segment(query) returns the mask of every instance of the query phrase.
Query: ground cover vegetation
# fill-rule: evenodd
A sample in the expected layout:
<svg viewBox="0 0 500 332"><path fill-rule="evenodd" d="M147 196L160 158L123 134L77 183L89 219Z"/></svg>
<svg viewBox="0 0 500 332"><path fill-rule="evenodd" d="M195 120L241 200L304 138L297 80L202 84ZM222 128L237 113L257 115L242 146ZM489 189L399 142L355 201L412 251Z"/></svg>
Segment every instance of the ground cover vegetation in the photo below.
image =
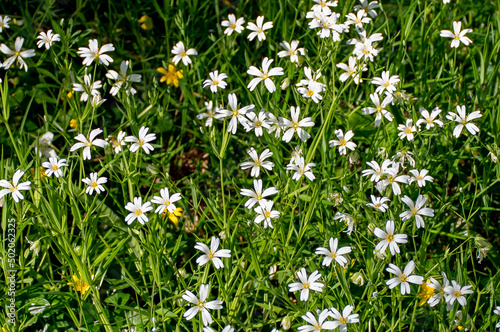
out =
<svg viewBox="0 0 500 332"><path fill-rule="evenodd" d="M500 28L499 1L438 0L367 1L363 0L251 1L170 0L104 1L3 1L0 5L0 116L0 194L2 243L0 253L2 288L0 322L3 331L455 331L494 331L500 328L499 183L499 66Z"/></svg>

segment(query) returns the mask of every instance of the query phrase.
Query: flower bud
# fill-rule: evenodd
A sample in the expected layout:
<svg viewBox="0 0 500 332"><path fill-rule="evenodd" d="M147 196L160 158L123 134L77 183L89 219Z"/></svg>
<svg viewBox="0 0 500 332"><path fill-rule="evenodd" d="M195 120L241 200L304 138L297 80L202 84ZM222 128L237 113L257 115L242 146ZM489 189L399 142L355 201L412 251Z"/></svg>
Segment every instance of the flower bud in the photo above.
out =
<svg viewBox="0 0 500 332"><path fill-rule="evenodd" d="M284 90L288 88L290 84L290 80L289 78L285 78L282 82L281 87L282 90Z"/></svg>
<svg viewBox="0 0 500 332"><path fill-rule="evenodd" d="M285 330L289 330L291 327L291 320L289 316L285 316L287 317L284 317L281 323L282 328Z"/></svg>
<svg viewBox="0 0 500 332"><path fill-rule="evenodd" d="M276 276L276 274L278 267L277 265L272 265L271 267L270 265L269 272L269 278L270 280L274 280Z"/></svg>
<svg viewBox="0 0 500 332"><path fill-rule="evenodd" d="M351 277L351 281L355 284L359 286L363 286L364 284L364 279L361 272L355 272Z"/></svg>
<svg viewBox="0 0 500 332"><path fill-rule="evenodd" d="M185 278L186 274L186 270L183 268L181 268L177 270L176 277L179 278Z"/></svg>

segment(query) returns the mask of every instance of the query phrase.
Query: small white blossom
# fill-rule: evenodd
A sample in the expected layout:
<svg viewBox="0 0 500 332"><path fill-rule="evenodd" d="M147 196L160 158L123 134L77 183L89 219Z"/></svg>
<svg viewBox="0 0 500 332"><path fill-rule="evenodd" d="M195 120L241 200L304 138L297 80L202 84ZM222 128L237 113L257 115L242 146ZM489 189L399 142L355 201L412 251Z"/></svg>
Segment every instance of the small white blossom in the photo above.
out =
<svg viewBox="0 0 500 332"><path fill-rule="evenodd" d="M112 51L115 51L113 44L109 43L104 45L100 48L99 48L97 39L90 39L89 42L89 48L84 47L80 47L77 52L80 56L80 57L84 58L83 65L90 66L95 59L99 59L99 64L103 64L107 66L113 61L112 57L104 53Z"/></svg>
<svg viewBox="0 0 500 332"><path fill-rule="evenodd" d="M225 73L221 73L219 74L217 70L209 73L210 79L205 80L203 84L203 88L210 87L210 89L212 93L216 93L219 87L221 89L226 89L227 83L223 80L228 77Z"/></svg>
<svg viewBox="0 0 500 332"><path fill-rule="evenodd" d="M453 24L453 29L454 31L452 32L448 30L441 30L440 36L443 37L451 38L453 39L451 43L451 48L457 48L459 47L461 41L464 45L468 45L473 42L472 41L472 40L464 35L473 31L472 29L465 29L461 30L461 25L463 24L459 21L454 21Z"/></svg>
<svg viewBox="0 0 500 332"><path fill-rule="evenodd" d="M294 292L299 290L301 291L300 298L301 301L307 301L309 297L310 290L318 292L322 292L324 284L316 281L322 276L318 271L314 271L308 278L306 270L307 269L303 268L297 272L297 276L301 282L292 283L288 285L289 289L289 292Z"/></svg>
<svg viewBox="0 0 500 332"><path fill-rule="evenodd" d="M83 178L82 181L83 183L87 184L88 187L86 189L86 194L91 195L93 194L94 190L95 190L97 194L101 194L100 193L105 191L105 189L102 185L107 182L107 178L105 177L98 177L98 173L97 172L93 172L89 174L89 178Z"/></svg>
<svg viewBox="0 0 500 332"><path fill-rule="evenodd" d="M248 36L248 38L251 42L255 37L258 37L258 40L261 41L266 39L266 36L264 32L266 30L273 28L273 22L269 21L269 22L264 23L264 16L258 16L256 22L256 24L252 22L249 22L246 28L252 31Z"/></svg>
<svg viewBox="0 0 500 332"><path fill-rule="evenodd" d="M153 147L149 142L150 142L156 139L156 133L148 133L149 129L148 127L142 126L139 131L138 137L133 136L133 135L125 137L125 142L129 142L134 143L128 149L132 152L136 152L141 146L147 155L148 154L155 149Z"/></svg>
<svg viewBox="0 0 500 332"><path fill-rule="evenodd" d="M213 262L215 268L219 269L225 266L220 258L227 258L231 257L231 250L227 249L222 249L218 250L219 245L220 241L218 237L212 237L211 240L210 248L202 242L196 242L195 248L205 253L199 257L196 261L200 267L211 261Z"/></svg>
<svg viewBox="0 0 500 332"><path fill-rule="evenodd" d="M126 216L125 221L129 226L136 218L140 224L143 225L150 220L148 218L145 213L154 210L150 202L146 202L142 204L142 197L134 197L133 202L128 202L125 209L131 212Z"/></svg>
<svg viewBox="0 0 500 332"><path fill-rule="evenodd" d="M235 31L240 34L244 29L243 25L245 21L243 17L241 17L236 20L236 18L234 14L229 14L228 16L228 20L222 21L220 26L227 27L224 32L227 36L229 36Z"/></svg>
<svg viewBox="0 0 500 332"><path fill-rule="evenodd" d="M56 41L60 41L60 35L56 33L57 34L53 34L52 30L48 30L47 33L43 32L39 32L41 33L36 38L40 40L37 43L38 48L41 48L45 46L46 49L51 49L49 48L53 45L51 44Z"/></svg>
<svg viewBox="0 0 500 332"><path fill-rule="evenodd" d="M182 41L179 41L173 48L171 52L175 55L174 56L172 60L176 66L182 59L183 64L186 66L192 63L192 61L189 57L189 55L196 55L199 53L193 48L186 50L186 49Z"/></svg>
<svg viewBox="0 0 500 332"><path fill-rule="evenodd" d="M59 161L57 157L50 157L48 162L44 162L42 163L42 167L46 168L45 174L50 177L53 173L57 179L58 178L62 176L62 171L61 167L66 167L69 165L65 162L68 160L64 159L59 159Z"/></svg>

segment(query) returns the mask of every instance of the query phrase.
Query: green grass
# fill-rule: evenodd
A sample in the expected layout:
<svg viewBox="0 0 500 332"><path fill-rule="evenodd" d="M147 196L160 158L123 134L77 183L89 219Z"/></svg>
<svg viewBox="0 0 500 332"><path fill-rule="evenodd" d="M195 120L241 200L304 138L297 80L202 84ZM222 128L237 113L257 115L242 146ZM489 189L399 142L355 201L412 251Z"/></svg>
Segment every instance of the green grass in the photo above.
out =
<svg viewBox="0 0 500 332"><path fill-rule="evenodd" d="M313 1L129 1L17 1L0 3L0 13L22 22L0 32L0 42L12 48L17 37L24 38L23 49L36 49L36 56L26 59L28 71L17 68L1 69L0 178L11 181L16 169L26 172L20 182L31 181L31 190L22 192L25 199L16 204L9 193L1 210L2 245L0 249L1 276L6 285L0 288L0 325L7 331L131 331L133 326L139 331L203 331L200 313L191 320L182 317L191 305L181 298L188 290L198 296L202 283L211 285L207 301L222 300L222 310L210 310L216 332L229 324L237 331L271 331L272 327L284 330L283 321L290 320L293 331L306 324L301 317L308 312L353 305L360 322L348 325L348 331L452 331L459 325L473 331L494 331L499 317L492 312L500 304L499 197L500 166L490 155L499 156L499 66L500 30L499 1L399 1L383 1L371 23L366 25L367 35L381 32L380 53L362 74L363 82L357 86L351 79L342 84L336 63L346 63L354 48L345 41L358 36L353 27L336 42L318 37L306 17ZM289 144L265 131L261 138L239 126L236 136L227 132L228 121L215 120L209 129L197 117L209 100L228 108L228 93L235 93L241 106L254 104L256 113L261 109L290 120L290 106L300 106L300 118L313 117L314 127L305 129L312 137L305 143L294 136ZM411 284L411 294L401 295L399 286L391 291L385 283L394 276L385 270L390 262L402 268L412 259L416 264L415 275L442 280L441 273L474 291L463 308L456 302L449 312L443 300L436 307L419 306L421 286ZM253 189L253 178L239 167L251 146L259 153L269 147L275 165L272 171L260 170L264 188L275 186L279 192L271 197L280 216L270 229L253 222L256 213L243 207L247 199L239 193L242 188ZM427 169L435 180L420 189L415 183L403 186L399 198L388 188L382 195L362 172L373 159L380 164L400 151L411 151L417 164L402 171ZM122 131L135 136L143 125L156 135L153 153L123 151L115 155L111 148L92 148L92 160L83 160L81 149L70 153L76 135L101 127L103 139ZM184 210L177 225L150 210L147 224L125 224L126 204L137 197L150 201L163 188L183 196L176 204ZM375 128L373 115L362 115L362 108L373 106L369 96L377 89L370 80L387 70L401 79L397 89L409 95L408 100L387 106L396 119ZM226 37L220 24L231 13L253 23L260 14L273 23L264 41L247 41L248 30ZM380 259L373 252L378 239L373 233L375 226L385 230L386 220L395 220L397 233L408 234L408 244L400 244L401 254ZM198 52L189 66L177 65L184 72L178 88L161 82L158 67L168 68L173 56L171 50L178 41ZM16 221L16 326L8 323L8 222ZM39 166L48 159L35 153L39 138L48 131L54 134L52 144L58 157L68 159L61 178L43 176ZM430 111L439 106L444 126L417 131L413 141L399 140L397 126L409 120L418 121L422 107ZM122 60L130 61L133 73L142 75L142 82L132 84L138 94L128 96L123 90L114 97L109 92L113 82L104 76L109 68L118 71ZM319 105L299 95L295 86L304 76L304 65L321 71L326 90ZM270 67L282 67L285 75L272 77L278 91L270 94L261 82L253 92L246 87L253 77L246 72L251 65L261 68L264 56L275 60ZM76 51L95 38L101 45L112 42L116 51L107 53L115 60L109 65L84 66ZM209 245L212 235L221 238L221 248L231 249L231 258L223 258L224 268L216 270L211 262L200 268L195 260L203 254L194 248L198 241ZM300 301L300 292L291 293L288 286L303 266L309 274L318 269L325 285L322 292L311 292L308 301ZM415 201L418 195L425 195L436 216L425 218L425 228L416 228L414 218L403 222L399 215L408 208L400 200L405 194ZM323 257L315 254L317 247L327 247L329 238L339 238L339 246L352 246L347 267L321 265ZM99 108L80 100L80 91L68 97L74 83L82 83L85 73L104 83L100 91L105 101ZM301 146L306 162L314 162L315 181L294 181L286 167L294 147ZM481 130L473 136L465 128L458 139L452 135L456 123L444 117L464 104L468 113L480 110L482 117L473 121ZM342 155L328 144L337 129L354 131L357 158ZM461 21L473 43L450 49L451 39L440 37L440 30L453 30L452 21ZM277 56L282 41L298 40L307 51L298 65ZM82 180L94 171L108 179L103 194L86 195ZM227 88L214 94L201 86L213 70L228 74ZM37 33L51 29L62 36L49 50L36 48ZM372 195L391 198L386 214L366 206ZM343 23L358 1L345 1L333 8ZM345 223L334 219L337 213L348 213L355 221L355 230L349 235ZM74 276L91 286L83 293L70 285ZM144 14L152 18L152 29L142 30L139 20ZM486 247L488 251L481 263L476 256ZM269 269L277 265L276 275L270 280ZM285 90L280 87L284 78L291 82ZM77 129L70 127L72 118L78 125Z"/></svg>

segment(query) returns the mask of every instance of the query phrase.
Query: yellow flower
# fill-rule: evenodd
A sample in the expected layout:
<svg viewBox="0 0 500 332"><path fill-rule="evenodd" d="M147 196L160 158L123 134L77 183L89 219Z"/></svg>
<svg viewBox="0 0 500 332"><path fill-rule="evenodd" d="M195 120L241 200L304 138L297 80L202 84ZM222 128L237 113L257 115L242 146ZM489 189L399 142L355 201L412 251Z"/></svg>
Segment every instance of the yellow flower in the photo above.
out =
<svg viewBox="0 0 500 332"><path fill-rule="evenodd" d="M418 293L418 298L420 298L419 306L423 306L435 293L435 289L431 287L428 286L426 282L423 282L421 285L421 290L419 294ZM430 282L430 279L427 279L427 282Z"/></svg>
<svg viewBox="0 0 500 332"><path fill-rule="evenodd" d="M68 282L67 285L74 286L75 290L83 295L87 292L90 287L91 286L84 282L86 281L81 280L75 275L72 276L74 282ZM94 276L95 275L91 275L91 279L93 280Z"/></svg>
<svg viewBox="0 0 500 332"><path fill-rule="evenodd" d="M71 91L67 93L67 98L70 99L71 99L74 93L74 91Z"/></svg>
<svg viewBox="0 0 500 332"><path fill-rule="evenodd" d="M181 207L177 207L174 211L173 213L167 212L169 211L165 208L162 214L162 215L164 219L167 213L168 213L168 218L173 222L176 227L178 226L179 218L177 218L182 216L182 209Z"/></svg>
<svg viewBox="0 0 500 332"><path fill-rule="evenodd" d="M40 177L42 180L46 177L48 177L45 173L46 169L44 167L40 166ZM35 170L34 168L30 168L30 171L33 177L35 177Z"/></svg>
<svg viewBox="0 0 500 332"><path fill-rule="evenodd" d="M145 30L149 30L153 28L153 22L151 18L147 15L143 15L139 20L140 23L142 23L140 27Z"/></svg>
<svg viewBox="0 0 500 332"><path fill-rule="evenodd" d="M183 79L182 69L178 70L176 70L175 66L171 64L169 64L168 68L168 72L165 68L161 67L157 68L157 71L164 75L160 79L161 84L162 83L166 81L166 84L170 85L174 85L175 87L179 87L179 79Z"/></svg>
<svg viewBox="0 0 500 332"><path fill-rule="evenodd" d="M70 127L74 129L77 129L78 127L78 123L76 119L71 119L70 122Z"/></svg>

